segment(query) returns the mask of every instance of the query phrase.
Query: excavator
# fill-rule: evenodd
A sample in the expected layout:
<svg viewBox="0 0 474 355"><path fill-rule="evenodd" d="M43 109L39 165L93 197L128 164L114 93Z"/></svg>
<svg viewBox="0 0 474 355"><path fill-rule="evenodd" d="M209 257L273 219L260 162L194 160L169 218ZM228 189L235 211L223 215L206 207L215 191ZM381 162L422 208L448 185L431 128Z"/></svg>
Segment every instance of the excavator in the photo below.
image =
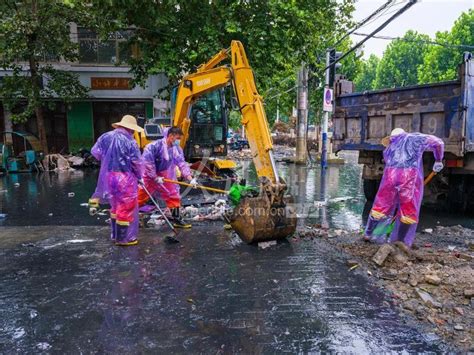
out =
<svg viewBox="0 0 474 355"><path fill-rule="evenodd" d="M184 134L180 145L186 153L194 149L195 156L224 152L227 133L227 120L208 120L206 128L218 149L206 147L204 151L198 143L192 144L203 120L197 119L193 112L197 103L218 93L222 96L222 89L232 85L234 96L232 101L241 114L241 123L246 133L260 185L258 193L243 196L238 204L226 215L232 227L242 240L248 243L282 239L294 233L296 229L296 212L292 204L294 199L286 194L287 186L284 180L279 176L273 155L273 145L262 99L257 90L253 72L250 66L243 46L240 41L232 41L230 48L221 50L207 62L199 66L196 72L183 77L177 90L172 118L172 124L181 128ZM224 169L232 169L234 162L225 160L217 160L216 164ZM139 137L141 146L147 140L145 132L145 137ZM230 65L221 64L225 59L230 59ZM220 99L214 99L214 108L216 103Z"/></svg>

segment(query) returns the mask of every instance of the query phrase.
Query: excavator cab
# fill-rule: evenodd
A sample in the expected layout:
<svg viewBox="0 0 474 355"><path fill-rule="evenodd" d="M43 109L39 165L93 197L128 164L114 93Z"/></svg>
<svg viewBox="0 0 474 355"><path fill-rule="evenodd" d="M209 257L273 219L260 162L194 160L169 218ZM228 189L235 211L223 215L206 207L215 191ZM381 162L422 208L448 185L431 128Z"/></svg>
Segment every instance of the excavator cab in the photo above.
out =
<svg viewBox="0 0 474 355"><path fill-rule="evenodd" d="M227 143L228 121L226 109L224 90L218 89L202 96L192 104L190 115L191 123L189 137L184 151L186 156L191 160L200 159L204 157L217 156L227 156Z"/></svg>

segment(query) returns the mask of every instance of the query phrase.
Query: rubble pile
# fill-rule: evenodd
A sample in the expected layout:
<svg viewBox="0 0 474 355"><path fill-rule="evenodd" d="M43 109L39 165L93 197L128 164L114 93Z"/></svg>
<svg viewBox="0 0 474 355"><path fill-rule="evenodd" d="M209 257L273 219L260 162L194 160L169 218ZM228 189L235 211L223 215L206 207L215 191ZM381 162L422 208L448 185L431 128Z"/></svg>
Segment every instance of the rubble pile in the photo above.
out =
<svg viewBox="0 0 474 355"><path fill-rule="evenodd" d="M356 265L363 266L367 275L371 276L392 295L393 301L400 309L427 323L439 335L464 350L473 350L474 343L474 231L460 226L448 227L439 227L417 234L414 248L410 249L400 242L380 245L364 242L359 233L355 233L310 227L298 233L297 238L317 237L328 242L334 247L345 252L350 258L346 264L352 269Z"/></svg>

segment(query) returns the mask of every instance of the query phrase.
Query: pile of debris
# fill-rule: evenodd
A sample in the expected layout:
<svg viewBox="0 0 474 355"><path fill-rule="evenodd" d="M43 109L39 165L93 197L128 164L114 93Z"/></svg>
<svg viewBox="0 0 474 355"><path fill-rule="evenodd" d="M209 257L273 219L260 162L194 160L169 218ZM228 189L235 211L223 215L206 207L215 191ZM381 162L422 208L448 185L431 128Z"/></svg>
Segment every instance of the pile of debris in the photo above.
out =
<svg viewBox="0 0 474 355"><path fill-rule="evenodd" d="M195 206L188 206L183 208L182 213L183 220L196 222L209 221L223 220L223 217L228 207L227 201L223 199L219 199L213 204L209 206L203 206L199 207ZM165 224L165 222L162 216L159 212L155 212L150 215L150 218L147 223L147 227L160 227Z"/></svg>
<svg viewBox="0 0 474 355"><path fill-rule="evenodd" d="M77 168L98 167L100 164L92 155L88 150L83 149L75 155L50 154L45 156L42 163L45 170L58 172L63 171L73 170Z"/></svg>
<svg viewBox="0 0 474 355"><path fill-rule="evenodd" d="M301 237L327 236L341 236L337 238L319 238L328 241L331 245L349 254L348 267L352 268L360 266L369 277L374 277L380 285L390 292L394 302L402 310L425 322L437 333L463 350L472 350L474 345L474 331L472 326L474 321L474 231L460 226L452 227L436 227L417 234L416 242L418 246L410 249L400 242L380 245L363 242L360 234L347 232L337 233L331 230L321 234L321 229L306 229Z"/></svg>

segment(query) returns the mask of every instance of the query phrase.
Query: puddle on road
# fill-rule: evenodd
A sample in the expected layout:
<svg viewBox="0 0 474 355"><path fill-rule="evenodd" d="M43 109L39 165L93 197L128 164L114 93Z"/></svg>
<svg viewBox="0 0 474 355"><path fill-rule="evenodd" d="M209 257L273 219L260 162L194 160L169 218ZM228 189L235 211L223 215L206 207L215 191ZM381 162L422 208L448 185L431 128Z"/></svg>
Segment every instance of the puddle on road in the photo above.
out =
<svg viewBox="0 0 474 355"><path fill-rule="evenodd" d="M104 225L108 215L89 216L87 207L85 205L95 188L97 176L97 170L77 170L73 172L54 173L37 175L33 174L13 174L0 178L0 191L5 190L0 196L0 214L7 214L6 218L0 218L0 225L12 226L33 225ZM365 223L372 204L366 202L363 192L362 177L362 166L357 164L353 156L349 155L348 164L329 166L326 175L326 184L323 188L319 163L312 166L301 166L292 164L278 163L280 175L284 178L297 204L298 216L307 218L306 222L319 223L327 222L331 227L352 230L357 230ZM474 218L470 216L455 215L423 207L419 229L428 228L438 225L448 226L460 224L465 227L474 228ZM245 177L249 184L256 184L257 178L251 161L242 161L238 172L241 177ZM74 193L74 197L69 197L70 192ZM300 218L300 223L305 222Z"/></svg>

